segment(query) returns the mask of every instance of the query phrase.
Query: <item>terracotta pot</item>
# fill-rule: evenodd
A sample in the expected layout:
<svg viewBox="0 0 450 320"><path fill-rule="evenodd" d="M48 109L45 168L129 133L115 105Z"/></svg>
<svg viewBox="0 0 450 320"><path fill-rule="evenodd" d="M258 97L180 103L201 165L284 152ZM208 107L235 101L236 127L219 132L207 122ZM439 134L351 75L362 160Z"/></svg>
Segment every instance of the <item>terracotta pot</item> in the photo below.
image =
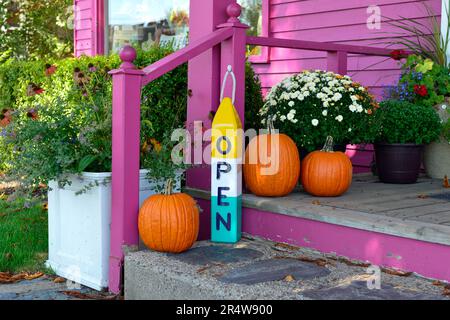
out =
<svg viewBox="0 0 450 320"><path fill-rule="evenodd" d="M375 151L377 168L380 181L385 183L402 184L407 184L416 183L420 172L421 162L422 164L423 145L411 144L397 144L377 143L375 146Z"/></svg>
<svg viewBox="0 0 450 320"><path fill-rule="evenodd" d="M430 144L425 147L424 156L424 164L427 174L430 178L443 179L446 175L450 178L450 145L447 139L441 137L439 141L434 142ZM438 114L443 122L447 122L449 119L449 114L446 109L442 108L442 104L435 107Z"/></svg>

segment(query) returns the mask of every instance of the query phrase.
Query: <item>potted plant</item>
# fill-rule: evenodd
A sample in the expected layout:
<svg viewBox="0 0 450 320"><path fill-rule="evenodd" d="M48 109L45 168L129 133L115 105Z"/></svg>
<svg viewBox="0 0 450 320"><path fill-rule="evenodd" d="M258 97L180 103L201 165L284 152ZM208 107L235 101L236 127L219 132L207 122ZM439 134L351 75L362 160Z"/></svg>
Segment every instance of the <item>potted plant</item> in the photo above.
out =
<svg viewBox="0 0 450 320"><path fill-rule="evenodd" d="M434 110L438 114L443 125L443 131L440 138L436 141L425 146L424 153L424 166L429 177L442 179L446 175L450 175L450 145L448 137L449 131L448 126L450 126L448 108L450 93L450 70L446 66L437 63L428 58L424 58L417 55L409 55L403 67L403 71L398 84L390 94L390 98L396 99L426 106Z"/></svg>
<svg viewBox="0 0 450 320"><path fill-rule="evenodd" d="M314 71L305 71L299 74L287 78L272 88L267 97L265 106L259 111L265 125L266 119L271 118L280 132L292 137L301 151L303 159L307 153L321 149L328 136L333 136L337 145L335 149L345 151L346 145L350 143L357 144L366 142L371 139L367 134L366 128L370 125L371 115L378 106L373 96L369 94L366 88L355 82L348 76L344 76L329 72L318 70ZM344 146L339 149L338 145Z"/></svg>
<svg viewBox="0 0 450 320"><path fill-rule="evenodd" d="M437 139L441 131L441 126L439 118L433 109L426 106L416 105L405 101L389 100L381 103L380 108L375 111L372 130L375 130L375 147L376 161L379 177L382 182L389 183L404 184L417 182L420 171L424 146Z"/></svg>

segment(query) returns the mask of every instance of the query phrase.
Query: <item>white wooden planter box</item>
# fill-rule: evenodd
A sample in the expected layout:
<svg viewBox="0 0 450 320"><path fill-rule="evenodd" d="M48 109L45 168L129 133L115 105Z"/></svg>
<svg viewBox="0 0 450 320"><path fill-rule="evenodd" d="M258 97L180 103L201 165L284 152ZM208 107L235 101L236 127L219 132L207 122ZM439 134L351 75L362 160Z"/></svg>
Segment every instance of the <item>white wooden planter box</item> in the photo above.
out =
<svg viewBox="0 0 450 320"><path fill-rule="evenodd" d="M111 173L85 173L81 176L71 176L72 184L64 189L59 188L56 182L49 183L51 190L48 196L49 208L48 212L49 228L49 257L47 264L56 274L69 280L97 290L102 290L108 287L109 258L110 250L111 197L111 184L103 185L102 182L111 177ZM141 169L140 176L140 205L150 196L155 194L155 184L149 182L146 178L147 171ZM96 179L101 185L81 195L75 194L89 183L95 183ZM181 189L181 173L180 175L176 187Z"/></svg>

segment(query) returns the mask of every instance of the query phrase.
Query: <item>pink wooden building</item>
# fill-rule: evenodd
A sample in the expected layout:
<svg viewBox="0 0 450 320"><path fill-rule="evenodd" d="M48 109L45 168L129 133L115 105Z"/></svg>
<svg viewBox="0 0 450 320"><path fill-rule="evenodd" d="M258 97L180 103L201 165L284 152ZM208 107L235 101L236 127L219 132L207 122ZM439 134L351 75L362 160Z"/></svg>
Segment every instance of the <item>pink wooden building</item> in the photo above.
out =
<svg viewBox="0 0 450 320"><path fill-rule="evenodd" d="M246 45L263 45L258 54L250 58L266 90L290 74L306 69L325 69L350 75L380 97L387 86L395 84L398 79L400 64L389 57L392 47L386 50L388 40L398 36L397 31L384 21L392 19L414 18L426 23L428 16L423 6L424 1L440 16L442 4L440 0L417 1L409 0L351 0L343 1L321 0L243 0L238 3L259 8L259 21L241 21L252 24L253 36L246 36L246 30L239 19L239 10L232 5L236 0L182 0L166 1L142 0L76 0L75 51L76 56L103 54L116 51L125 44L136 43L143 46L170 40L180 45L178 52L143 70L134 70L132 63L134 56L132 49L121 53L124 65L114 72L114 93L113 200L110 278L110 289L117 292L120 282L120 269L122 262L122 245L135 245L138 241L137 229L138 195L137 187L139 163L139 104L141 87L184 62L189 62L189 87L193 93L188 105L188 123L201 119L209 127L208 113L219 104L219 84L227 64L233 64L237 77L238 91L236 105L242 119L244 108L244 80L243 76ZM275 240L313 248L379 264L414 271L429 277L450 280L450 248L446 241L429 241L420 236L411 237L381 228L364 228L359 224L337 216L331 220L292 215L259 208L248 200L243 213L243 230L248 233ZM209 237L208 194L210 187L209 169L197 169L187 172L187 186L196 196L204 210L201 237ZM357 151L358 147L349 147L348 153L359 170L366 171L372 159L371 149ZM167 25L167 11L158 12L161 5L174 10L182 17L176 25ZM185 14L189 14L189 26L183 18ZM123 117L121 111L126 107L128 111Z"/></svg>

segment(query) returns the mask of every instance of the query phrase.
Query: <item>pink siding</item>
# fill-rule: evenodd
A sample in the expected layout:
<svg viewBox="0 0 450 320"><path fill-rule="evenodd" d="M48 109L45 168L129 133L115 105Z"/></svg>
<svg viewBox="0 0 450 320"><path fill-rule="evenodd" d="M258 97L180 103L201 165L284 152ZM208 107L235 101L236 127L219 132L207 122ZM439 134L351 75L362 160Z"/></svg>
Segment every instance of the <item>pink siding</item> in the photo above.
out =
<svg viewBox="0 0 450 320"><path fill-rule="evenodd" d="M269 32L271 37L339 43L380 47L388 47L383 42L393 38L398 31L384 22L387 18L396 19L402 17L418 19L420 22L427 23L427 14L422 3L427 2L438 15L441 11L441 0L416 1L412 0L347 0L343 1L329 0L270 0L269 24L270 28ZM270 52L270 63L253 65L260 76L263 88L265 92L272 86L289 75L305 69L326 69L326 53L278 48L272 48ZM400 64L392 59L357 55L349 55L348 64L348 74L368 88L381 99L386 86L395 84L398 79ZM373 158L372 148L361 149L357 147L350 147L347 153L352 159L357 173L367 171ZM380 30L371 30L367 28L366 22L369 16L366 9L371 5L376 5L380 7L383 18Z"/></svg>
<svg viewBox="0 0 450 320"><path fill-rule="evenodd" d="M103 40L104 14L103 10L104 0L74 0L75 8L75 21L74 28L75 50L75 56L79 56L85 54L90 56L103 53Z"/></svg>
<svg viewBox="0 0 450 320"><path fill-rule="evenodd" d="M326 0L270 0L270 33L271 37L352 44L386 47L382 42L387 41L398 31L387 24L382 22L380 30L371 30L367 28L366 22L369 16L366 11L370 5L379 5L384 22L387 18L398 19L402 17L413 18L425 23L427 22L427 14L421 3L427 2L438 15L441 10L441 0L418 1L410 0L348 0L344 1ZM266 90L290 74L306 69L322 69L326 67L326 53L319 53L309 51L273 48L270 53L270 64L261 64L254 66L261 77L262 85ZM349 55L348 74L364 85L370 87L375 94L380 95L385 87L395 83L398 78L399 63L390 59L375 57L367 57L359 55Z"/></svg>

